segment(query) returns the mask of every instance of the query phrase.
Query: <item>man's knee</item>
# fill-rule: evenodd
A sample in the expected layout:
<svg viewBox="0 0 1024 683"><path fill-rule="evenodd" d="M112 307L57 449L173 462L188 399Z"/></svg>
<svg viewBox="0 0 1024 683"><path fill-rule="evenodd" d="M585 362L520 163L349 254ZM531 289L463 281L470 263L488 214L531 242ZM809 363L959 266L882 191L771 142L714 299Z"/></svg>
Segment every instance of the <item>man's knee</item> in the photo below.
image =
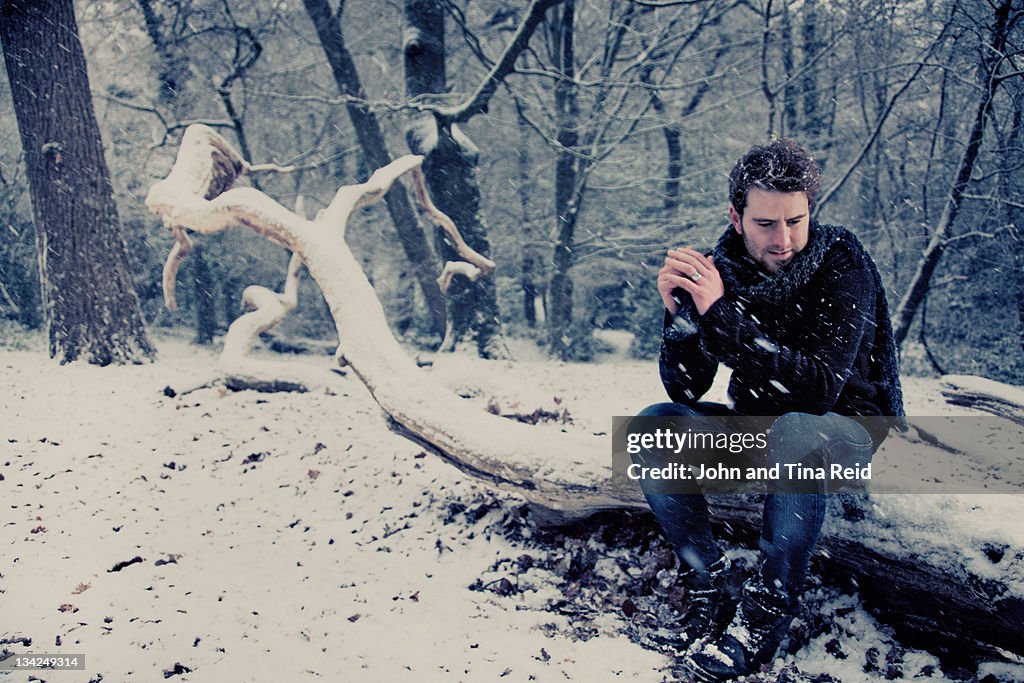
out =
<svg viewBox="0 0 1024 683"><path fill-rule="evenodd" d="M866 429L853 419L831 413L821 416L807 413L791 412L781 416L774 421L768 435L768 457L772 464L798 463L809 466L821 467L827 465L827 461L834 458L847 464L870 460L873 449L872 441Z"/></svg>
<svg viewBox="0 0 1024 683"><path fill-rule="evenodd" d="M641 447L630 452L632 462L643 467L664 467L674 462L686 462L690 453L686 450L677 454L673 448L663 448ZM670 402L651 404L638 413L637 418L682 418L701 417L701 412L685 404ZM659 429L673 423L669 421L650 421L638 419L630 423L628 431L651 432L656 425ZM652 486L650 481L643 479L640 486L646 490Z"/></svg>
<svg viewBox="0 0 1024 683"><path fill-rule="evenodd" d="M772 423L768 436L767 455L771 465L801 464L808 466L822 466L824 447L830 439L828 424L819 416L806 413L790 412L779 417Z"/></svg>

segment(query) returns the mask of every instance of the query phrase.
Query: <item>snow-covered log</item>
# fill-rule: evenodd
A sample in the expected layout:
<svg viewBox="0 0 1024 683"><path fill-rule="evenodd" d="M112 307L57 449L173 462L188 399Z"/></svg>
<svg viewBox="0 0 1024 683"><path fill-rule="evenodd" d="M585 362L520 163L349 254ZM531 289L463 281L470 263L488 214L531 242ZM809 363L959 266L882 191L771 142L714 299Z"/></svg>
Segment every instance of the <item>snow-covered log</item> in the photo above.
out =
<svg viewBox="0 0 1024 683"><path fill-rule="evenodd" d="M1024 530L1020 526L1021 496L1014 494L882 494L860 496L829 495L829 513L815 553L827 576L837 579L847 577L860 591L867 607L880 619L894 626L904 644L923 647L942 655L948 662L998 658L1024 658ZM755 540L761 528L762 496L737 494L712 497L712 514L733 530Z"/></svg>
<svg viewBox="0 0 1024 683"><path fill-rule="evenodd" d="M641 505L634 487L608 485L611 461L607 440L579 434L549 433L467 407L466 402L431 379L405 353L391 334L377 296L343 239L346 222L354 209L381 198L399 176L410 173L426 215L451 234L455 245L463 244L450 220L430 203L422 180L420 156L406 155L374 173L365 184L341 187L327 208L311 221L295 214L255 188L231 186L248 166L223 138L206 126L191 126L186 132L174 166L167 178L153 185L145 202L173 228L179 244L189 239L186 231L211 234L235 226L246 227L299 255L326 298L341 341L336 356L358 376L384 410L394 429L463 469L498 486L523 493L533 503L566 519L589 514L598 509ZM469 250L463 253L480 271L488 272L494 265ZM173 300L174 278L165 279L165 299ZM565 493L575 490L586 493L577 499Z"/></svg>
<svg viewBox="0 0 1024 683"><path fill-rule="evenodd" d="M421 156L405 156L376 171L365 184L341 187L328 207L313 222L295 214L254 188L232 188L221 180L244 166L227 143L210 128L189 128L171 175L152 186L146 203L172 227L185 226L194 232L210 233L243 225L300 255L326 298L341 340L336 357L350 366L381 407L393 429L466 472L497 487L518 492L550 521L565 521L610 508L645 508L638 486L612 477L609 438L537 428L498 417L473 407L422 372L392 337L377 297L343 239L345 224L354 208L381 197L399 177L409 172L422 199ZM940 645L955 640L964 655L1000 650L1024 657L1024 533L1019 524L1020 505L1016 496L992 495L931 496L886 494L857 499L830 497L831 517L819 545L823 561L832 569L855 576L862 589L882 607L892 608L891 619L904 629L927 635ZM715 498L713 508L731 527L755 535L760 527L760 505L755 495ZM428 204L424 209L440 222L437 210ZM179 242L188 237L180 229Z"/></svg>
<svg viewBox="0 0 1024 683"><path fill-rule="evenodd" d="M942 379L942 392L947 401L952 404L971 407L1007 418L1024 426L1024 390L982 377L963 375L944 375Z"/></svg>

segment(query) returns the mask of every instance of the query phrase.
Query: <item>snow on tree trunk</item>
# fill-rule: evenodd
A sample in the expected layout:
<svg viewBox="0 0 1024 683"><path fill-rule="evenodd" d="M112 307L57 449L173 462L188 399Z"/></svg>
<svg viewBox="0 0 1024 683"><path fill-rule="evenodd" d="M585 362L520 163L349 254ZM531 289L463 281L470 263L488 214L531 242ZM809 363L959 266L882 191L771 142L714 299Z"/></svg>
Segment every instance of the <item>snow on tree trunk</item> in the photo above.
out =
<svg viewBox="0 0 1024 683"><path fill-rule="evenodd" d="M450 220L429 203L419 169L423 157L408 155L375 172L366 184L341 187L330 204L314 221L305 220L254 188L227 188L250 167L212 128L191 126L186 133L170 176L151 187L146 204L163 218L179 238L165 268L165 300L173 302L174 278L188 237L184 229L211 234L240 224L300 255L323 292L336 324L341 342L337 356L349 365L389 415L395 429L429 446L467 470L481 475L498 485L529 492L531 501L578 515L598 507L615 507L637 503L635 491L604 492L576 503L564 500L564 489L609 478L611 462L602 439L558 434L556 448L534 428L467 408L463 400L430 380L403 351L390 332L377 297L343 239L345 223L353 210L382 196L401 174L412 172L427 214L440 224L450 226ZM462 255L485 273L494 265L466 247Z"/></svg>
<svg viewBox="0 0 1024 683"><path fill-rule="evenodd" d="M0 36L25 158L35 226L44 316L48 332L50 355L63 362L81 359L100 365L143 361L155 354L143 325L138 298L132 283L126 249L92 102L86 64L71 0L0 2Z"/></svg>
<svg viewBox="0 0 1024 683"><path fill-rule="evenodd" d="M326 369L321 371L292 363L255 359L249 355L251 348L261 334L280 323L289 312L297 306L299 277L303 263L299 254L292 254L289 263L283 292L278 293L260 285L249 285L244 291L242 297L243 305L248 311L231 323L225 337L220 362L224 384L232 390L253 389L259 391L307 391L312 389L329 387L333 379Z"/></svg>
<svg viewBox="0 0 1024 683"><path fill-rule="evenodd" d="M1024 426L1024 390L992 380L976 376L956 375L947 375L942 377L942 394L952 404L971 407L1001 416Z"/></svg>

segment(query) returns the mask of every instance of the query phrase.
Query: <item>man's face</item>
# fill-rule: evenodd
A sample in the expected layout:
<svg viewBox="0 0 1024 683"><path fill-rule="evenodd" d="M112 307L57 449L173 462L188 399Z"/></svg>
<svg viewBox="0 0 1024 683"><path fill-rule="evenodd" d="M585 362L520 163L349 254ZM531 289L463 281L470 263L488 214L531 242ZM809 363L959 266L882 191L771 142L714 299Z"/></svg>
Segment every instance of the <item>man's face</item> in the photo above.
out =
<svg viewBox="0 0 1024 683"><path fill-rule="evenodd" d="M751 188L747 194L747 205L742 216L737 213L734 207L730 206L730 217L735 230L742 236L748 253L766 273L773 274L791 261L794 256L804 249L808 241L810 217L808 199L804 192L780 192Z"/></svg>

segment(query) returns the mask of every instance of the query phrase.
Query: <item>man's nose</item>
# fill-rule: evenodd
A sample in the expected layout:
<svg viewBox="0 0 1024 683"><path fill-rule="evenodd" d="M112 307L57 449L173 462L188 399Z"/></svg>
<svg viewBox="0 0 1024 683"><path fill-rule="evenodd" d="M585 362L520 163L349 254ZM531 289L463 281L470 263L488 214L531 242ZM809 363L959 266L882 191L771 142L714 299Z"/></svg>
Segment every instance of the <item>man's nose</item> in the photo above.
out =
<svg viewBox="0 0 1024 683"><path fill-rule="evenodd" d="M785 251L791 248L792 242L792 237L791 228L784 224L776 234L775 245L777 251Z"/></svg>

